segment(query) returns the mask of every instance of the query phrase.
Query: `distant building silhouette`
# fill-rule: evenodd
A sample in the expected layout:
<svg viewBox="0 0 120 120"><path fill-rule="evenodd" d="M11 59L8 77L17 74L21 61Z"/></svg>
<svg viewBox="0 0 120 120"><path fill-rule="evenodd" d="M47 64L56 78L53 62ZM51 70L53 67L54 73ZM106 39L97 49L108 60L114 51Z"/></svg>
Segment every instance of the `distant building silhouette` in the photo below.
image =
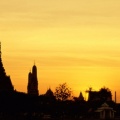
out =
<svg viewBox="0 0 120 120"><path fill-rule="evenodd" d="M39 94L38 89L38 85L37 72L37 68L35 64L32 68L32 72L29 72L28 77L28 84L27 88L28 94L33 95L34 95L38 96Z"/></svg>
<svg viewBox="0 0 120 120"><path fill-rule="evenodd" d="M45 96L52 97L54 96L54 93L53 92L50 88L46 91Z"/></svg>
<svg viewBox="0 0 120 120"><path fill-rule="evenodd" d="M1 41L0 43L0 92L7 92L5 91L9 92L14 91L14 88L11 81L10 76L7 76L5 70L3 66L1 55Z"/></svg>
<svg viewBox="0 0 120 120"><path fill-rule="evenodd" d="M82 92L80 92L79 97L74 97L72 98L76 101L84 101L84 98Z"/></svg>
<svg viewBox="0 0 120 120"><path fill-rule="evenodd" d="M103 101L112 101L112 96L111 91L107 88L102 88L98 91L92 91L92 88L89 88L89 90L85 91L89 93L88 97L88 101L102 100Z"/></svg>
<svg viewBox="0 0 120 120"><path fill-rule="evenodd" d="M80 92L80 94L78 98L79 100L83 101L84 99L82 92Z"/></svg>

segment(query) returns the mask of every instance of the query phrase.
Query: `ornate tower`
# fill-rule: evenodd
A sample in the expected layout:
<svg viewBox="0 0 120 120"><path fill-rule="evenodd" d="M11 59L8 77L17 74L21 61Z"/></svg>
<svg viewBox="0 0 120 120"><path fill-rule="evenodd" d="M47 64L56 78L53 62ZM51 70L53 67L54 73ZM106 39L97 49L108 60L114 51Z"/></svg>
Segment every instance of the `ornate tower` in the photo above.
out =
<svg viewBox="0 0 120 120"><path fill-rule="evenodd" d="M39 94L38 90L38 86L37 73L37 67L34 65L32 68L32 72L29 72L28 77L28 84L27 88L28 94L33 95L34 95L38 96Z"/></svg>
<svg viewBox="0 0 120 120"><path fill-rule="evenodd" d="M5 70L2 63L1 52L1 41L0 43L0 92L4 92L5 91L10 92L14 90L10 77L11 76L7 76L5 72Z"/></svg>

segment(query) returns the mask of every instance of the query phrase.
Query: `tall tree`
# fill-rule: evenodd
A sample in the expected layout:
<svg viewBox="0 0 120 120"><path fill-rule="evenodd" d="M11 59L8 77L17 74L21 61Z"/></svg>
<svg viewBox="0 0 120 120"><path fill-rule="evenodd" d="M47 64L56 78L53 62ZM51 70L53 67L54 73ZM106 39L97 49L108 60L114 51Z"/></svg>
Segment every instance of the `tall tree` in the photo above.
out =
<svg viewBox="0 0 120 120"><path fill-rule="evenodd" d="M55 93L54 94L57 100L65 101L66 100L70 98L72 93L71 88L68 87L66 83L62 83L64 84L60 84L57 88L56 86Z"/></svg>

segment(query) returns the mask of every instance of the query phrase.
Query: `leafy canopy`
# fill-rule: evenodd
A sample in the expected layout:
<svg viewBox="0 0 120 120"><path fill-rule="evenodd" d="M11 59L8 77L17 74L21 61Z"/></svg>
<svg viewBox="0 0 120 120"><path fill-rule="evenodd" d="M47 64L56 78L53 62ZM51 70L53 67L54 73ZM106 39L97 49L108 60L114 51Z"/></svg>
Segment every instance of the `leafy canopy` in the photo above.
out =
<svg viewBox="0 0 120 120"><path fill-rule="evenodd" d="M55 92L56 93L54 93L57 100L65 101L66 100L70 98L71 96L71 92L72 94L71 88L68 87L66 83L62 83L64 84L60 84L57 88L56 86Z"/></svg>

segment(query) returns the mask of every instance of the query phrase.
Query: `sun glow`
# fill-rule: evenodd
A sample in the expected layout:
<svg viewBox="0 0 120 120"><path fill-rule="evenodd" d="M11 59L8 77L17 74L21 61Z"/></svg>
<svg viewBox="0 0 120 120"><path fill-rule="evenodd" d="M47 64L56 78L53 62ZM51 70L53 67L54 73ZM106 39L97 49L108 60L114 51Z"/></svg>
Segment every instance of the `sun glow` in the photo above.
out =
<svg viewBox="0 0 120 120"><path fill-rule="evenodd" d="M39 88L40 94L44 94L49 86L54 90L56 86L61 83L65 82L73 89L74 95L78 96L81 90L83 92L91 86L93 89L98 90L104 86L110 88L114 97L114 91L117 91L117 101L120 102L120 91L119 87L120 71L120 51L119 47L120 43L120 1L109 0L91 0L93 1L86 0L82 1L78 0L63 0L65 1L57 0L33 0L26 1L22 0L5 0L0 2L0 39L2 43L2 57L4 66L6 71L11 77L13 84L18 91L27 92L28 74L30 69L33 65L35 59L38 70L38 74Z"/></svg>

